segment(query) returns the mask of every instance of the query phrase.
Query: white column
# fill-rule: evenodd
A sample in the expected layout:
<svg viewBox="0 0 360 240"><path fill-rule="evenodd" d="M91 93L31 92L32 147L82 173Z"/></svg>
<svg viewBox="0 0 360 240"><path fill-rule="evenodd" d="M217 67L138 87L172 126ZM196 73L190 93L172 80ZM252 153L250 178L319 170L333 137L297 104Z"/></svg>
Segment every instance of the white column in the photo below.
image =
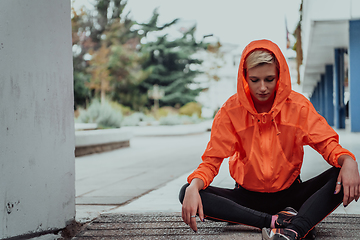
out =
<svg viewBox="0 0 360 240"><path fill-rule="evenodd" d="M75 178L73 96L73 84L71 38L71 29L70 0L33 0L29 1L17 0L1 0L0 5L0 181L0 239L25 235L30 237L38 234L63 228L75 218Z"/></svg>

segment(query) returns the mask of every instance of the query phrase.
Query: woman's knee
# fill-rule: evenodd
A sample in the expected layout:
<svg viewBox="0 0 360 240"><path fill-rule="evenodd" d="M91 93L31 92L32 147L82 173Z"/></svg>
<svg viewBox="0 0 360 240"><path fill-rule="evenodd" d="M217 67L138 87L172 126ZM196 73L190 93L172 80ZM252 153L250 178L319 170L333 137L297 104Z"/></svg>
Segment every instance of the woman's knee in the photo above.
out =
<svg viewBox="0 0 360 240"><path fill-rule="evenodd" d="M179 200L182 205L183 201L185 195L185 191L186 189L189 185L189 183L186 183L185 186L184 184L180 190L179 195Z"/></svg>

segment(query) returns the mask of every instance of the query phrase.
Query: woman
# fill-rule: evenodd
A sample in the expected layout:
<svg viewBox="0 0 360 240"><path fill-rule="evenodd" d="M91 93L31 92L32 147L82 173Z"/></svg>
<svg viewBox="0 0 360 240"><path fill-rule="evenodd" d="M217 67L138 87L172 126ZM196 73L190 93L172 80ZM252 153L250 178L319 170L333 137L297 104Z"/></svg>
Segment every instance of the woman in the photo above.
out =
<svg viewBox="0 0 360 240"><path fill-rule="evenodd" d="M342 202L345 206L360 197L360 180L357 163L353 154L339 145L337 134L317 112L309 101L300 94L291 90L291 83L288 66L284 57L277 45L267 40L258 40L250 43L243 51L238 74L237 93L227 100L215 117L210 140L202 157L202 163L188 178L188 182L180 191L180 200L182 204L182 219L196 232L196 214L202 220L209 219L249 225L262 229L263 239L299 239L303 237ZM328 163L333 167L321 174L305 182L300 180L300 172L303 160L303 145L309 145L321 154ZM236 183L236 189L226 189L209 186L211 182L218 172L223 159L229 157L229 170Z"/></svg>

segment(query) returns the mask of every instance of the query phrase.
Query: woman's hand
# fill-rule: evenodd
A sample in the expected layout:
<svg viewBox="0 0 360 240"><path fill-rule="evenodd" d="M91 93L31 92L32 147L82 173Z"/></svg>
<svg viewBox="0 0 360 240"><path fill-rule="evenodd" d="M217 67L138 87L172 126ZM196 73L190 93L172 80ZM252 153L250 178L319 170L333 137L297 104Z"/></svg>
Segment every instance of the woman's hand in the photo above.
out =
<svg viewBox="0 0 360 240"><path fill-rule="evenodd" d="M196 232L197 231L196 216L198 212L198 214L201 221L204 221L204 216L202 203L201 198L199 192L199 190L203 188L204 184L202 180L197 178L193 179L190 185L186 188L185 193L185 194L182 206L182 217L184 222L189 225L191 229L192 229Z"/></svg>
<svg viewBox="0 0 360 240"><path fill-rule="evenodd" d="M360 178L359 173L358 166L357 162L353 160L350 156L346 155L341 155L338 160L338 162L341 166L341 168L340 172L338 176L337 182L342 184L336 184L335 193L337 195L340 191L342 185L344 194L343 203L344 207L345 207L354 200L357 202L360 196Z"/></svg>

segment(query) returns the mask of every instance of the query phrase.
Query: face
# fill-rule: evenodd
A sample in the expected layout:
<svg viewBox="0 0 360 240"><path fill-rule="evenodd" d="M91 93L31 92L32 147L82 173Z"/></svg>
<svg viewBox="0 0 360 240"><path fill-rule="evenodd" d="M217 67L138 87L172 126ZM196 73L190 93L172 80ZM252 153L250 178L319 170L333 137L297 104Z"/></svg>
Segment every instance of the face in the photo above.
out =
<svg viewBox="0 0 360 240"><path fill-rule="evenodd" d="M270 64L263 64L250 69L248 69L246 79L248 83L251 94L253 100L256 105L260 104L273 103L275 95L275 89L277 84L278 76L276 66L274 62Z"/></svg>

